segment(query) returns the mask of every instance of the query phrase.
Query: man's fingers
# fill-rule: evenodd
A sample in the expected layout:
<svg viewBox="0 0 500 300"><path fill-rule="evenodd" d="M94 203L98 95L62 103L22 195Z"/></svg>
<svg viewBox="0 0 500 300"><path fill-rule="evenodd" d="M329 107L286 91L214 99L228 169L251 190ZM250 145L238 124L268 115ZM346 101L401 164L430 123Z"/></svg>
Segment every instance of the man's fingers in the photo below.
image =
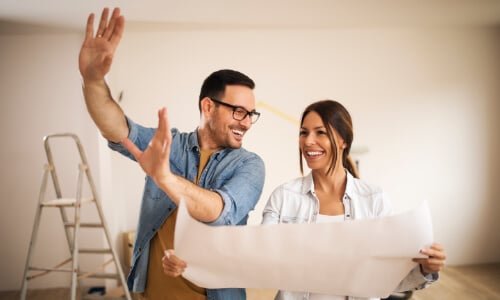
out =
<svg viewBox="0 0 500 300"><path fill-rule="evenodd" d="M163 152L164 146L164 140L161 136L161 134L157 131L151 140L148 146L149 147L153 148L155 151L155 153L162 152Z"/></svg>
<svg viewBox="0 0 500 300"><path fill-rule="evenodd" d="M164 251L165 254L162 260L167 263L172 265L172 266L184 268L188 266L187 265L183 260L176 256L175 257L174 251L173 249L169 249Z"/></svg>
<svg viewBox="0 0 500 300"><path fill-rule="evenodd" d="M117 26L118 21L119 23L120 15L120 8L116 7L111 15L111 17L103 32L102 33L102 37L105 39L110 41L112 36L115 34L115 30L119 28L121 29L122 27Z"/></svg>
<svg viewBox="0 0 500 300"><path fill-rule="evenodd" d="M164 146L167 147L170 145L172 139L168 119L168 112L166 107L163 107L161 111L161 116L162 122L164 129L163 135L164 135L165 142Z"/></svg>
<svg viewBox="0 0 500 300"><path fill-rule="evenodd" d="M182 275L183 271L177 271L165 270L164 268L164 274L165 274L172 277L178 277L178 276Z"/></svg>
<svg viewBox="0 0 500 300"><path fill-rule="evenodd" d="M110 42L114 46L112 47L116 47L120 40L124 29L124 17L120 15L120 9L117 7L113 10L111 18L104 32L103 33L103 38Z"/></svg>
<svg viewBox="0 0 500 300"><path fill-rule="evenodd" d="M164 258L163 256L162 261L168 261L166 262L170 261L170 258L174 255L174 251L173 249L169 249L164 251Z"/></svg>
<svg viewBox="0 0 500 300"><path fill-rule="evenodd" d="M158 144L157 146L161 147L162 151L165 151L171 139L171 135L168 123L167 109L164 107L158 111L158 128L155 134L155 139Z"/></svg>
<svg viewBox="0 0 500 300"><path fill-rule="evenodd" d="M108 19L109 11L109 7L108 9L107 7L103 9L97 32L96 33L96 37L102 37L104 34L106 27Z"/></svg>
<svg viewBox="0 0 500 300"><path fill-rule="evenodd" d="M133 155L136 160L138 160L142 153L138 147L127 138L126 138L122 140L122 142L123 146Z"/></svg>
<svg viewBox="0 0 500 300"><path fill-rule="evenodd" d="M119 8L115 8L112 13L112 15L105 29L102 33L102 37L108 40L109 38L113 33L117 19L119 16L120 12Z"/></svg>
<svg viewBox="0 0 500 300"><path fill-rule="evenodd" d="M109 35L108 39L112 44L115 48L121 39L123 33L125 21L124 16L118 16L115 20L113 25L114 27L112 31L110 37Z"/></svg>
<svg viewBox="0 0 500 300"><path fill-rule="evenodd" d="M94 13L91 13L88 18L87 21L86 31L85 36L85 42L86 42L91 39L92 39L93 35L93 29L94 17L95 17Z"/></svg>
<svg viewBox="0 0 500 300"><path fill-rule="evenodd" d="M159 110L158 111L158 127L157 131L159 135L163 138L165 137L165 134L167 126L165 123L166 121L166 115L165 117L166 112L166 108L164 107L163 107Z"/></svg>
<svg viewBox="0 0 500 300"><path fill-rule="evenodd" d="M168 119L168 115L167 108L164 108L164 116L165 120L164 123L166 127L166 142L169 146L170 145L172 138L169 124Z"/></svg>
<svg viewBox="0 0 500 300"><path fill-rule="evenodd" d="M174 251L171 249L165 251L165 255L162 259L162 263L163 269L165 274L171 276L176 277L182 274L187 266L185 262L174 255Z"/></svg>

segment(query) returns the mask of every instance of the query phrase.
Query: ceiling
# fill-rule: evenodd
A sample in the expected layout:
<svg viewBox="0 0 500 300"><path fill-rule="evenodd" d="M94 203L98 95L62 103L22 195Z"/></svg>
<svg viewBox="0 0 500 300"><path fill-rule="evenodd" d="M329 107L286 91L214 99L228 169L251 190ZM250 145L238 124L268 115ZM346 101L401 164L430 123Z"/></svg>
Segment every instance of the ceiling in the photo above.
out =
<svg viewBox="0 0 500 300"><path fill-rule="evenodd" d="M476 26L500 26L500 0L322 0L135 0L108 1L98 0L0 0L0 27L4 33L10 28L19 28L23 27L70 31L82 31L87 17L90 12L100 13L104 5L109 7L120 6L128 24L163 24L179 26L258 27L306 28L384 26L455 26L459 25Z"/></svg>

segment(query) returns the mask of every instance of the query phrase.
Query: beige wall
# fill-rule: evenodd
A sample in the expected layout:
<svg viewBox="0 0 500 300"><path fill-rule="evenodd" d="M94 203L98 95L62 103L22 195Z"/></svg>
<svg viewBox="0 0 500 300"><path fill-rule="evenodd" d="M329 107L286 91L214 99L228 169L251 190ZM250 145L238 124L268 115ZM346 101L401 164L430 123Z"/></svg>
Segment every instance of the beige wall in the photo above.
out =
<svg viewBox="0 0 500 300"><path fill-rule="evenodd" d="M338 99L351 111L355 126L355 146L369 148L368 153L358 155L362 176L366 181L382 186L392 198L396 212L412 208L424 198L430 202L436 240L447 246L450 265L500 261L500 222L496 215L500 208L498 196L499 160L500 144L498 135L500 104L500 31L486 28L357 28L302 30L269 29L263 30L184 30L168 29L146 30L129 23L109 78L113 94L123 93L122 107L135 120L155 127L157 109L164 105L169 108L170 124L183 130L193 130L198 124L197 98L202 80L212 71L222 68L233 68L245 72L255 80L257 100L277 108L283 113L298 119L302 109L311 101L326 98ZM1 236L5 246L0 248L2 271L0 290L16 289L20 286L45 158L40 138L51 132L71 131L80 135L85 146L99 187L108 221L117 239L119 232L135 229L142 190L143 174L135 164L107 150L86 112L82 99L77 64L81 34L57 34L17 35L0 35L0 94L1 128L5 143L1 149L2 179L0 185ZM250 223L259 223L263 205L274 187L283 182L299 175L297 152L297 126L261 106L262 117L247 135L245 146L261 155L266 162L267 175L265 189L256 210L251 214ZM59 214L46 214L48 234L41 238L51 240L50 250L41 252L39 260L50 261L66 255ZM32 286L57 286L66 284L65 278L41 279Z"/></svg>

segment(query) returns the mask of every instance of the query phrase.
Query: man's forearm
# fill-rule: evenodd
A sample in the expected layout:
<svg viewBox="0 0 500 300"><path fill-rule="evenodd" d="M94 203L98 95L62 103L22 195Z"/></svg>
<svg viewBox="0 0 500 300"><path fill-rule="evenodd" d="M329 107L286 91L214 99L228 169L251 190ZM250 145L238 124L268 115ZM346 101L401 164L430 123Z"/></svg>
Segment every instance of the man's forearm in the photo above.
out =
<svg viewBox="0 0 500 300"><path fill-rule="evenodd" d="M224 203L222 197L217 193L203 188L177 175L173 175L173 177L166 182L166 181L158 185L177 205L182 198L185 203L189 212L193 218L203 222L213 222L219 217L224 207Z"/></svg>
<svg viewBox="0 0 500 300"><path fill-rule="evenodd" d="M118 143L124 138L128 136L128 128L124 113L120 107L112 98L108 86L104 80L98 81L92 81L90 82L83 80L83 92L88 112L103 136L107 139L113 142Z"/></svg>

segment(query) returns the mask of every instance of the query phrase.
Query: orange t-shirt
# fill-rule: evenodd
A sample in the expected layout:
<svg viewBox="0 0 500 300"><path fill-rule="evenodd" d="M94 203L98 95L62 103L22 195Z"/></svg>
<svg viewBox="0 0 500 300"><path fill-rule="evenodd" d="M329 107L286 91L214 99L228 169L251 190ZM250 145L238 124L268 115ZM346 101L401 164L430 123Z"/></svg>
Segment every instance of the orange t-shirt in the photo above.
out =
<svg viewBox="0 0 500 300"><path fill-rule="evenodd" d="M165 250L170 249L174 249L173 243L174 239L175 223L177 215L177 209L175 209L172 214L168 217L155 236L151 239L150 245L147 280L145 291L143 297L149 300L182 300L186 299L201 300L206 300L206 292L205 288L199 287L181 276L173 277L163 274L162 259ZM202 150L200 154L200 161L198 173L195 183L197 184L203 170L208 162L213 151Z"/></svg>

